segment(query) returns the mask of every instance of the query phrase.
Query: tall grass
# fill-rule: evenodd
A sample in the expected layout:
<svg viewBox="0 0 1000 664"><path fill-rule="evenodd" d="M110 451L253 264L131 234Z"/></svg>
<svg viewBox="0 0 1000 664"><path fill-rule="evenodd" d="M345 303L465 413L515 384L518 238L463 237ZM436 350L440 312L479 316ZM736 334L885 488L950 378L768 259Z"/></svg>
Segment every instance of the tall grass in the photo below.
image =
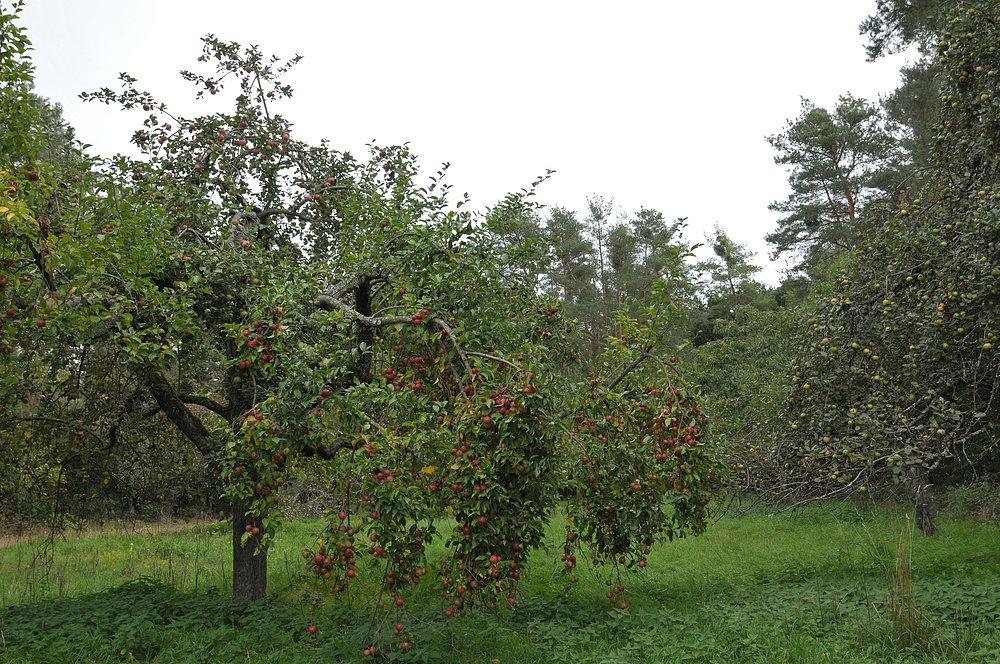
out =
<svg viewBox="0 0 1000 664"><path fill-rule="evenodd" d="M188 524L166 521L135 528L134 524L109 524L96 528L56 535L36 535L0 548L0 606L95 593L140 578L151 578L184 592L228 594L232 592L231 526L226 522ZM321 525L319 520L290 522L269 556L269 585L275 591L282 592L302 581L300 551L310 545Z"/></svg>

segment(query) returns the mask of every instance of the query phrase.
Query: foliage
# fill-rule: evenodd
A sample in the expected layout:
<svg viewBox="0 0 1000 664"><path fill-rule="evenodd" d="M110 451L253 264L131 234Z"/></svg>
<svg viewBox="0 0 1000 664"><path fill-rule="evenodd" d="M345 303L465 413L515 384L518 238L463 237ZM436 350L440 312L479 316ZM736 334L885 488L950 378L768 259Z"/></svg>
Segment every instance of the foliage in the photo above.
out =
<svg viewBox="0 0 1000 664"><path fill-rule="evenodd" d="M871 61L883 56L903 51L912 44L916 44L925 52L933 49L932 42L936 33L936 24L941 12L950 4L945 0L877 0L876 11L860 25L860 33L868 36L869 42L866 46L868 57Z"/></svg>
<svg viewBox="0 0 1000 664"><path fill-rule="evenodd" d="M708 299L724 299L729 308L733 310L741 306L750 304L747 291L753 290L752 277L762 269L751 262L754 254L735 242L716 224L713 235L708 238L708 243L716 257L700 262L697 268L703 272L707 272L710 280L707 290Z"/></svg>
<svg viewBox="0 0 1000 664"><path fill-rule="evenodd" d="M778 424L783 418L789 395L787 376L790 363L794 355L795 330L800 318L799 310L784 308L761 310L751 306L745 306L738 309L733 320L718 320L715 327L715 339L695 348L690 374L705 393L704 407L713 427L713 433L730 473L730 480L743 492L758 490L760 482L768 483L772 477L766 472L749 472L760 463L762 454L772 445Z"/></svg>
<svg viewBox="0 0 1000 664"><path fill-rule="evenodd" d="M690 341L697 347L720 337L725 323L730 321L740 325L742 313L750 307L760 310L769 310L778 305L774 292L752 278L761 269L750 261L754 254L732 240L717 224L714 233L706 238L716 257L697 262L695 268L701 275L700 293L701 301L692 308L688 320Z"/></svg>
<svg viewBox="0 0 1000 664"><path fill-rule="evenodd" d="M880 196L879 189L886 187L885 179L896 167L892 159L897 155L895 131L887 123L881 108L847 94L841 97L833 111L817 107L803 98L801 114L789 123L783 133L768 137L768 141L776 151L775 163L792 167L789 182L792 192L786 200L773 203L769 208L786 216L778 221L778 229L765 238L774 246L774 257L792 251L803 257L800 269L815 268L839 254L857 248L860 229L860 210L863 205Z"/></svg>
<svg viewBox="0 0 1000 664"><path fill-rule="evenodd" d="M933 164L933 142L940 124L941 109L940 98L943 72L940 64L935 57L925 56L915 63L901 69L902 84L883 102L888 119L908 131L900 139L900 147L906 154L913 171L907 175L905 185L907 190L916 194L923 184L922 172Z"/></svg>
<svg viewBox="0 0 1000 664"><path fill-rule="evenodd" d="M987 481L981 481L963 485L951 486L944 492L939 501L942 509L951 511L985 520L995 520L1000 513L1000 492L995 484Z"/></svg>

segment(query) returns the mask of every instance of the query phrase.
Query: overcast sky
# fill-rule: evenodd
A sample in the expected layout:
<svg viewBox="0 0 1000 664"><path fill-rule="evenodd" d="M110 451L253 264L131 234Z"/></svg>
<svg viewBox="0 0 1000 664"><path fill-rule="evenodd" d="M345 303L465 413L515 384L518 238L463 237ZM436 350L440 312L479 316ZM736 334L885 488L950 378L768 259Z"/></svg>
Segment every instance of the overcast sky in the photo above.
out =
<svg viewBox="0 0 1000 664"><path fill-rule="evenodd" d="M770 262L763 236L774 229L776 217L767 204L787 196L787 174L775 164L765 136L777 133L799 112L802 96L829 107L845 92L874 100L896 88L904 55L868 64L857 25L874 10L876 0L717 0L713 2L658 0L605 2L538 0L532 2L305 0L227 0L29 0L23 15L34 50L37 92L61 104L78 137L104 156L129 149L128 139L141 120L102 105L80 103L78 93L116 86L118 72L126 71L175 111L194 112L192 87L177 76L179 69L196 69L201 36L211 33L223 40L259 45L265 53L304 58L287 79L296 95L280 110L306 139L329 138L333 146L363 156L365 143L410 143L428 174L447 161L454 190L469 193L476 207L490 206L509 191L521 189L548 168L557 172L539 191L540 202L585 212L587 195L613 198L625 214L652 207L669 218L688 217L688 238L701 241L717 222L731 237L755 252L766 282L777 283L781 266Z"/></svg>

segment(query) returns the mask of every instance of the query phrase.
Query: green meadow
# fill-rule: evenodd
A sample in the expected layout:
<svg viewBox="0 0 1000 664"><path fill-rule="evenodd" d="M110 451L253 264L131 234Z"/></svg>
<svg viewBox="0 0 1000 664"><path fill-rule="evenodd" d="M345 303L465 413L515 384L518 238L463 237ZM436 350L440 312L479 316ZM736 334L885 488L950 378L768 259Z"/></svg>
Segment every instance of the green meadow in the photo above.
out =
<svg viewBox="0 0 1000 664"><path fill-rule="evenodd" d="M300 556L322 524L318 521L290 521L269 555L269 600L253 605L231 601L228 524L157 524L142 529L105 528L61 538L13 542L0 549L0 662L278 662L403 661L479 663L544 662L1000 662L1000 526L966 517L942 515L938 537L915 536L903 510L860 511L843 503L770 516L759 510L721 516L705 536L666 543L655 551L646 570L623 575L629 609L613 608L604 596L611 573L601 568L586 570L569 592L558 561L561 541L558 519L553 519L549 551L536 551L516 609L498 615L486 609L446 620L435 579L421 585L408 597L406 611L373 623L377 569L367 568L347 593L332 595L310 578ZM428 551L430 563L445 556L444 548Z"/></svg>

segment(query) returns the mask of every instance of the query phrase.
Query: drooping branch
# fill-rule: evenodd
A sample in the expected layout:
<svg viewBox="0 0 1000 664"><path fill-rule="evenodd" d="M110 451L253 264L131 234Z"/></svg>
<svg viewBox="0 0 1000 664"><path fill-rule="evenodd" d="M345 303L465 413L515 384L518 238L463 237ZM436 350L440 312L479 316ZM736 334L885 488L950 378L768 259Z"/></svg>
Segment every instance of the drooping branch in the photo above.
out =
<svg viewBox="0 0 1000 664"><path fill-rule="evenodd" d="M627 367L613 380L604 389L608 391L612 390L637 368L646 358L652 357L649 353L653 346L649 345L642 352L638 354L637 358ZM553 421L557 421L561 420L570 414L566 411L556 415Z"/></svg>
<svg viewBox="0 0 1000 664"><path fill-rule="evenodd" d="M445 345L442 340L438 339L439 348L442 353L455 381L456 386L462 387L462 379L450 357L446 353Z"/></svg>
<svg viewBox="0 0 1000 664"><path fill-rule="evenodd" d="M259 224L271 217L282 215L289 217L300 218L310 222L316 220L301 213L300 209L310 200L304 197L290 207L282 208L269 208L261 210L255 208L251 211L240 211L234 214L232 219L235 224L244 219L253 219ZM351 188L347 185L328 185L321 188L321 192L334 191L345 191ZM231 193L241 206L248 207L246 200L242 195L234 191Z"/></svg>
<svg viewBox="0 0 1000 664"><path fill-rule="evenodd" d="M197 237L202 243L211 248L216 248L216 245L210 240L206 238L204 234L190 227L187 227L182 230L178 236L180 238L189 233Z"/></svg>
<svg viewBox="0 0 1000 664"><path fill-rule="evenodd" d="M670 389L673 389L673 386L670 380L670 375L668 367L661 359L653 355L647 351L642 354L641 356L652 360L659 364L665 378Z"/></svg>

